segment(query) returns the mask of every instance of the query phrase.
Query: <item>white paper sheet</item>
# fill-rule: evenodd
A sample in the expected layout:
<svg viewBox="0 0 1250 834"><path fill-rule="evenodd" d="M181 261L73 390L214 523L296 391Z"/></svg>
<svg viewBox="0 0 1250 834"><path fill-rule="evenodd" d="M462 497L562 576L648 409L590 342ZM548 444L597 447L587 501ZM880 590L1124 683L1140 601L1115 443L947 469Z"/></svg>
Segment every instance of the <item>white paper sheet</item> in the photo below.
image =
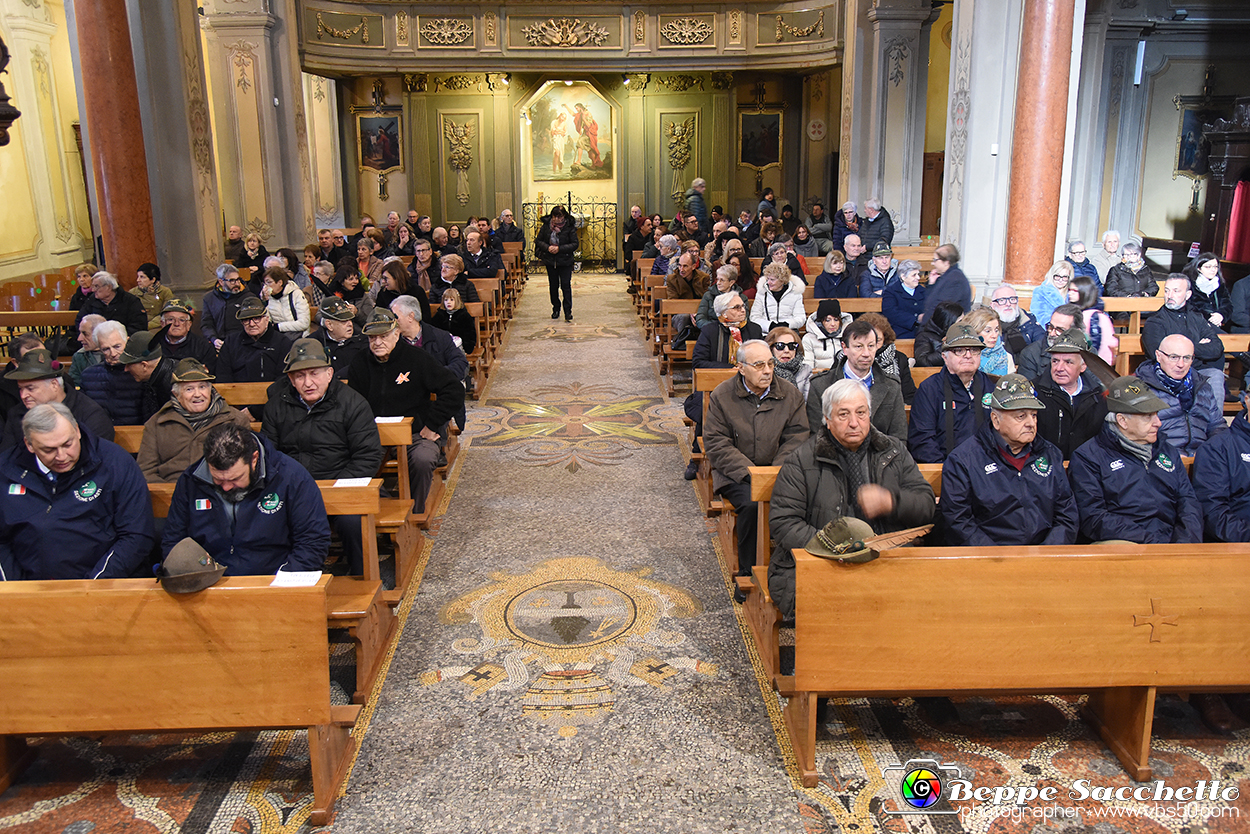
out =
<svg viewBox="0 0 1250 834"><path fill-rule="evenodd" d="M316 585L322 575L322 571L285 571L279 570L271 583L271 587L307 587Z"/></svg>
<svg viewBox="0 0 1250 834"><path fill-rule="evenodd" d="M331 487L359 487L368 486L371 478L365 477L359 478L341 478L336 480Z"/></svg>

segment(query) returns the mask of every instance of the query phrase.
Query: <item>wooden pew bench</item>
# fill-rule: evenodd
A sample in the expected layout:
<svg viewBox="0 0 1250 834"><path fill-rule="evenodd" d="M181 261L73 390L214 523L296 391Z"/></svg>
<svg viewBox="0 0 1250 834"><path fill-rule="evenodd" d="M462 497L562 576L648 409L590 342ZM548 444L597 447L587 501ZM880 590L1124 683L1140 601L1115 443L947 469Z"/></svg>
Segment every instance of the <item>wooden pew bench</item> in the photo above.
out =
<svg viewBox="0 0 1250 834"><path fill-rule="evenodd" d="M708 518L720 513L730 505L712 491L712 479L710 466L703 451L693 452L691 459L699 463L695 485L701 508ZM726 369L695 369L693 373L693 391L703 399L701 409L705 421L711 393L719 384L737 374L736 368ZM691 449L695 446L694 424L687 418L682 418L691 428ZM698 438L699 447L702 451L702 439Z"/></svg>
<svg viewBox="0 0 1250 834"><path fill-rule="evenodd" d="M310 824L327 826L357 746L350 733L362 707L332 706L326 621L330 577L324 575L314 587L270 588L271 577L235 577L192 595L170 595L151 579L0 582L0 791L11 785L37 752L26 745L26 736L191 732L223 730L298 729L307 730L314 798Z"/></svg>
<svg viewBox="0 0 1250 834"><path fill-rule="evenodd" d="M656 328L656 343L660 351L659 370L661 376L667 376L667 396L672 397L677 396L676 385L672 375L676 365L688 366L692 360L696 339L688 340L684 349L674 350L671 344L675 332L672 326L672 317L681 314L688 315L693 319L701 300L673 299L661 299Z"/></svg>
<svg viewBox="0 0 1250 834"><path fill-rule="evenodd" d="M378 493L380 481L376 479L365 486L335 486L333 481L317 481L329 515L360 515L364 550L364 577L329 577L325 618L327 627L346 629L354 643L356 663L356 689L352 696L354 703L364 703L372 689L397 622L392 609L400 603L407 584L400 584L401 571L397 553L395 591L384 591L380 578L376 533L376 520L380 509ZM160 518L167 517L175 484L153 484L149 486L154 516Z"/></svg>

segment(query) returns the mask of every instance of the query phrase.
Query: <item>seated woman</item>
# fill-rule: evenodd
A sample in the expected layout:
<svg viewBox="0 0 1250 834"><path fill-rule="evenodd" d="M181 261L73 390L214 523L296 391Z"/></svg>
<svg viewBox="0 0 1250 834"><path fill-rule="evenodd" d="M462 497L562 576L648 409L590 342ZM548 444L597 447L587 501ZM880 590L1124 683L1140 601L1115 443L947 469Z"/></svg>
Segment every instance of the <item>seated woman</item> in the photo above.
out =
<svg viewBox="0 0 1250 834"><path fill-rule="evenodd" d="M724 293L737 288L738 271L735 266L726 264L718 268L714 276L714 283L704 294L697 309L693 322L695 329L701 331L704 326L715 321L715 314L713 308L715 298Z"/></svg>
<svg viewBox="0 0 1250 834"><path fill-rule="evenodd" d="M969 325L977 335L981 337L986 346L981 352L980 369L984 373L997 376L1015 372L1015 362L1001 337L1001 322L996 312L986 307L978 307L961 317L957 323Z"/></svg>
<svg viewBox="0 0 1250 834"><path fill-rule="evenodd" d="M382 258L378 256L384 245L384 236L380 229L370 228L357 240L356 266L362 282L372 299L376 299L378 282L383 264Z"/></svg>
<svg viewBox="0 0 1250 834"><path fill-rule="evenodd" d="M918 319L924 310L926 289L921 280L920 264L916 261L908 259L901 262L898 267L899 280L887 284L882 296L882 311L898 338L907 339L914 339L919 326Z"/></svg>
<svg viewBox="0 0 1250 834"><path fill-rule="evenodd" d="M383 267L380 280L382 287L377 296L376 307L390 309L391 302L402 295L408 295L417 299L420 304L423 321L432 321L432 313L427 293L421 286L410 283L410 272L399 259L387 260Z"/></svg>
<svg viewBox="0 0 1250 834"><path fill-rule="evenodd" d="M1085 275L1078 275L1071 280L1068 289L1068 300L1083 309L1082 324L1087 336L1091 350L1107 363L1114 363L1119 339L1115 336L1112 321L1102 309L1101 293L1096 283Z"/></svg>
<svg viewBox="0 0 1250 834"><path fill-rule="evenodd" d="M328 288L327 295L333 295L346 301L354 312L352 319L358 331L363 327L375 306L361 285L359 271L355 263L348 262L338 268Z"/></svg>
<svg viewBox="0 0 1250 834"><path fill-rule="evenodd" d="M93 292L92 279L95 274L100 271L99 267L92 263L83 263L75 268L75 279L76 287L70 299L69 310L78 311Z"/></svg>
<svg viewBox="0 0 1250 834"><path fill-rule="evenodd" d="M751 308L750 319L766 332L777 326L786 326L796 329L802 327L806 318L803 302L804 283L796 276L792 275L788 266L783 263L772 262L765 265L762 276L756 286L756 296Z"/></svg>
<svg viewBox="0 0 1250 834"><path fill-rule="evenodd" d="M850 313L843 313L838 299L820 299L816 311L807 319L803 341L803 360L816 372L824 371L833 367L842 351L840 336L842 330L854 319Z"/></svg>
<svg viewBox="0 0 1250 834"><path fill-rule="evenodd" d="M811 235L809 230L805 225L799 224L793 234L794 251L800 256L804 258L818 258L820 253L818 243Z"/></svg>
<svg viewBox="0 0 1250 834"><path fill-rule="evenodd" d="M929 321L923 323L915 338L915 365L921 367L939 367L944 365L941 348L948 330L963 314L963 308L954 302L943 302L936 305Z"/></svg>
<svg viewBox="0 0 1250 834"><path fill-rule="evenodd" d="M171 400L146 422L137 458L138 465L149 483L175 483L185 469L203 455L203 439L212 428L224 423L233 422L245 428L248 424L245 415L227 404L211 383L215 379L203 364L191 357L180 361L174 370Z"/></svg>
<svg viewBox="0 0 1250 834"><path fill-rule="evenodd" d="M750 301L754 300L758 275L750 258L739 241L737 248L732 250L727 246L724 264L735 266L738 270L737 285L745 300Z"/></svg>
<svg viewBox="0 0 1250 834"><path fill-rule="evenodd" d="M814 293L816 298L859 298L859 282L853 271L848 269L845 255L840 251L832 251L826 256L821 272L814 281Z"/></svg>
<svg viewBox="0 0 1250 834"><path fill-rule="evenodd" d="M245 237L244 252L232 262L238 270L246 288L259 297L264 259L269 257L269 253L261 243L260 237L255 233L250 233Z"/></svg>
<svg viewBox="0 0 1250 834"><path fill-rule="evenodd" d="M410 256L414 254L413 247L415 242L415 238L409 228L406 224L401 224L397 229L395 235L395 240L392 245L393 253L402 256Z"/></svg>
<svg viewBox="0 0 1250 834"><path fill-rule="evenodd" d="M789 327L776 327L765 336L765 341L770 347L775 364L774 377L787 381L796 386L806 400L807 396L812 370L804 361L802 344L797 333Z"/></svg>
<svg viewBox="0 0 1250 834"><path fill-rule="evenodd" d="M266 269L263 279L261 300L266 302L266 312L270 319L280 332L288 334L294 339L306 336L311 328L310 308L307 298L285 269L276 266Z"/></svg>
<svg viewBox="0 0 1250 834"><path fill-rule="evenodd" d="M476 350L478 333L477 322L468 312L458 290L450 288L443 292L440 305L429 320L432 325L451 334L458 345L467 356Z"/></svg>
<svg viewBox="0 0 1250 834"><path fill-rule="evenodd" d="M1054 263L1047 272L1042 283L1034 289L1031 299L1029 312L1044 329L1048 324L1055 308L1068 302L1067 297L1068 286L1073 277L1073 269L1071 263L1064 259Z"/></svg>
<svg viewBox="0 0 1250 834"><path fill-rule="evenodd" d="M136 273L136 286L128 291L140 300L147 316L149 331L161 328L161 313L167 303L174 298L172 291L161 284L161 272L158 266L152 263L145 263L140 265Z"/></svg>

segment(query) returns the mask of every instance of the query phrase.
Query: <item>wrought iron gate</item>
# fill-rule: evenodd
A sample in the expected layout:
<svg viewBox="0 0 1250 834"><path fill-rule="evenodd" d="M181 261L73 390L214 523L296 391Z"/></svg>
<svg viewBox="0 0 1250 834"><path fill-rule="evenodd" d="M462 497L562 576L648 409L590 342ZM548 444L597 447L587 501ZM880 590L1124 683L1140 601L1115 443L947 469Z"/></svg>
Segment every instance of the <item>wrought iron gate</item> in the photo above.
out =
<svg viewBox="0 0 1250 834"><path fill-rule="evenodd" d="M614 271L616 267L620 231L617 221L617 203L599 198L579 198L568 192L563 195L548 197L544 194L542 202L522 203L522 222L527 241L526 261L535 267L539 265L535 252L535 238L542 225L541 221L557 204L564 204L577 226L580 248L575 255L575 271L592 268L600 268Z"/></svg>

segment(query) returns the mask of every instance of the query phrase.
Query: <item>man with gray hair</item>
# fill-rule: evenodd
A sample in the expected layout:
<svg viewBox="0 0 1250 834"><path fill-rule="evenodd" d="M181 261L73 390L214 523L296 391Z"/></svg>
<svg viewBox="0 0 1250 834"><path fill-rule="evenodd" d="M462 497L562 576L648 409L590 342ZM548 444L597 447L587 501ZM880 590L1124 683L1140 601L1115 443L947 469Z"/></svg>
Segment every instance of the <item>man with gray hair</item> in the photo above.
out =
<svg viewBox="0 0 1250 834"><path fill-rule="evenodd" d="M675 235L665 234L658 239L657 244L659 250L654 260L650 274L655 275L667 275L669 271L669 261L680 251L680 243Z"/></svg>
<svg viewBox="0 0 1250 834"><path fill-rule="evenodd" d="M707 186L706 180L700 176L692 181L691 186L685 194L685 204L686 210L693 214L698 222L698 230L706 236L710 229L710 225L707 208L704 196Z"/></svg>
<svg viewBox="0 0 1250 834"><path fill-rule="evenodd" d="M881 202L875 198L871 198L865 201L865 220L861 223L860 236L863 244L870 253L879 241L892 245L895 230L890 213L883 209Z"/></svg>
<svg viewBox="0 0 1250 834"><path fill-rule="evenodd" d="M464 385L469 375L469 365L466 355L453 341L450 333L433 326L423 328L420 302L414 296L402 295L391 302L390 309L397 319L401 338L414 347L421 348L447 369ZM465 427L467 416L465 407L462 402L454 418L460 430Z"/></svg>
<svg viewBox="0 0 1250 834"><path fill-rule="evenodd" d="M1119 246L1122 238L1118 231L1107 229L1101 237L1101 246L1088 253L1088 259L1094 266L1102 282L1104 282L1111 268L1120 262Z"/></svg>
<svg viewBox="0 0 1250 834"><path fill-rule="evenodd" d="M717 386L711 393L703 433L706 456L712 471L712 488L735 508L738 549L738 576L748 576L756 558L757 504L751 498L749 466L779 466L809 435L803 396L792 383L774 377L775 362L768 344L761 340L748 340L738 349L736 359L738 374Z"/></svg>
<svg viewBox="0 0 1250 834"><path fill-rule="evenodd" d="M12 447L0 457L0 571L0 580L125 578L143 574L156 540L149 491L140 469L131 456L115 444L80 431L76 418L63 402L35 405L22 420L23 443Z"/></svg>
<svg viewBox="0 0 1250 834"><path fill-rule="evenodd" d="M871 393L859 380L841 379L827 389L822 398L823 423L782 465L772 493L769 524L775 547L769 564L769 594L786 617L794 615L795 590L793 548L801 548L829 523L848 516L867 522L875 533L881 534L929 524L935 513L934 493L902 442L878 431L871 423Z"/></svg>
<svg viewBox="0 0 1250 834"><path fill-rule="evenodd" d="M146 330L148 325L148 317L141 301L138 297L120 288L117 278L109 272L99 271L93 276L91 281L93 292L84 302L77 315L76 324L88 315L97 314L108 320L117 321L125 325L129 334Z"/></svg>
<svg viewBox="0 0 1250 834"><path fill-rule="evenodd" d="M216 268L217 286L203 296L201 307L201 332L213 345L216 350L220 350L226 338L230 333L243 330L242 323L235 314L248 298L259 300L256 295L246 289L236 266L224 262Z"/></svg>
<svg viewBox="0 0 1250 834"><path fill-rule="evenodd" d="M96 436L110 441L114 439L114 427L107 412L87 395L66 384L64 368L58 365L48 350L41 348L25 352L19 360L15 369L5 374L5 379L15 381L21 402L9 410L0 442L0 449L5 449L22 444L22 422L29 410L43 404L64 403L78 422Z"/></svg>

